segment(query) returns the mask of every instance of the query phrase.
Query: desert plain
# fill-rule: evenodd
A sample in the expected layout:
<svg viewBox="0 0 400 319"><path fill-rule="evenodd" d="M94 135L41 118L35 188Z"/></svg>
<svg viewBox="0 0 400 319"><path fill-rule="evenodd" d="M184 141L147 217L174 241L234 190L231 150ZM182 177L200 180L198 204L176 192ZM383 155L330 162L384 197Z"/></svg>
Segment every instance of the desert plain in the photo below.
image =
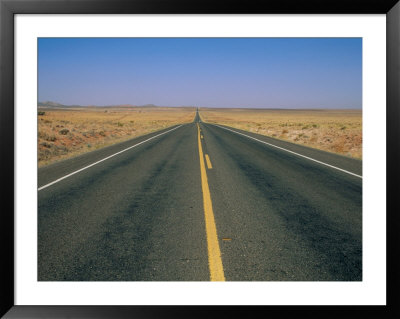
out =
<svg viewBox="0 0 400 319"><path fill-rule="evenodd" d="M228 109L206 108L200 108L200 115L203 121L211 123L216 123L275 138L280 139L310 147L358 159L362 159L362 110L356 109L307 109L238 109L232 108Z"/></svg>
<svg viewBox="0 0 400 319"><path fill-rule="evenodd" d="M80 108L59 109L55 108L38 108L38 167L42 166L129 139L156 131L178 124L189 123L193 121L196 111L196 107L143 107L119 108L84 107ZM308 110L282 109L206 108L199 108L200 117L204 122L220 124L272 137L358 159L362 159L362 110L347 110L312 109Z"/></svg>
<svg viewBox="0 0 400 319"><path fill-rule="evenodd" d="M177 124L188 123L193 121L195 115L196 109L189 107L176 108L160 107L151 108L147 107L142 108L138 107L132 108L103 108L99 107L87 108L54 109L38 108L38 165L39 167L116 143L120 142L166 128Z"/></svg>

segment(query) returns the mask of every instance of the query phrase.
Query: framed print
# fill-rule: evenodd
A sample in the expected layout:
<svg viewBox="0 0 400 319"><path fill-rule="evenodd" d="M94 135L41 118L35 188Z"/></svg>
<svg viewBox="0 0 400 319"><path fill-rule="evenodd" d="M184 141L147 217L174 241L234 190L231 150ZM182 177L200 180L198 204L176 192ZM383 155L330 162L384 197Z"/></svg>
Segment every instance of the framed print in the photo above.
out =
<svg viewBox="0 0 400 319"><path fill-rule="evenodd" d="M225 5L221 3L172 1L1 1L1 122L3 205L1 216L3 241L1 314L6 318L73 317L113 318L186 316L258 312L271 317L289 313L302 316L329 311L343 317L373 313L382 318L398 315L396 243L398 222L395 185L398 157L400 5L395 1L292 1Z"/></svg>

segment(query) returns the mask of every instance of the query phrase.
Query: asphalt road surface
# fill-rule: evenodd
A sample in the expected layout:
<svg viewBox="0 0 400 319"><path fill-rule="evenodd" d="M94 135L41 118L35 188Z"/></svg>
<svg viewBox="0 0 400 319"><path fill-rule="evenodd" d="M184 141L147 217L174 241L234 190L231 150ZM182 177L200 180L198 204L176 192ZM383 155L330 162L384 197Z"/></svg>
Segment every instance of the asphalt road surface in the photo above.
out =
<svg viewBox="0 0 400 319"><path fill-rule="evenodd" d="M203 123L197 114L193 123L173 127L41 168L38 172L38 280L43 281L326 281L362 281L362 161L352 159L230 128Z"/></svg>

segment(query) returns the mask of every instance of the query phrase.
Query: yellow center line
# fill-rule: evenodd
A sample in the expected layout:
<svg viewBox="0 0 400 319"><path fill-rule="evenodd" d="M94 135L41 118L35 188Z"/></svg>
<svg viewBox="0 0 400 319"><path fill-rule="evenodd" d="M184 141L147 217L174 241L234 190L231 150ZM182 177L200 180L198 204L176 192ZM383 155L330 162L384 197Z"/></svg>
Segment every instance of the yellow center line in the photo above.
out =
<svg viewBox="0 0 400 319"><path fill-rule="evenodd" d="M208 169L212 169L212 165L208 154L205 154L206 161Z"/></svg>
<svg viewBox="0 0 400 319"><path fill-rule="evenodd" d="M200 162L201 179L202 185L203 201L205 217L205 222L207 239L208 249L208 256L210 275L210 281L225 281L224 272L222 262L220 249L217 235L217 231L213 211L212 204L206 171L203 155L202 144L201 146L200 129L199 124L197 124L198 130L198 142Z"/></svg>

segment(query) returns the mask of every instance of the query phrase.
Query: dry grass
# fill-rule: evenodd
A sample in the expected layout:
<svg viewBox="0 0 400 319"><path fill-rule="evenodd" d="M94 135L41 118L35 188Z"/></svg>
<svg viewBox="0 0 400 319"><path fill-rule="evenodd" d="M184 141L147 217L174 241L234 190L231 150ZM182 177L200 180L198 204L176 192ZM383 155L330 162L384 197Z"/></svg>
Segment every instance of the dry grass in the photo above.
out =
<svg viewBox="0 0 400 319"><path fill-rule="evenodd" d="M209 109L203 108L199 110L201 118L206 122L217 123L252 132L288 141L355 158L362 159L362 110L283 110L261 109Z"/></svg>
<svg viewBox="0 0 400 319"><path fill-rule="evenodd" d="M59 160L67 158L112 144L162 129L176 124L187 123L193 121L195 114L195 108L126 108L116 109L93 108L89 109L64 109L60 110L52 109L38 109L38 165L41 166L49 164Z"/></svg>

